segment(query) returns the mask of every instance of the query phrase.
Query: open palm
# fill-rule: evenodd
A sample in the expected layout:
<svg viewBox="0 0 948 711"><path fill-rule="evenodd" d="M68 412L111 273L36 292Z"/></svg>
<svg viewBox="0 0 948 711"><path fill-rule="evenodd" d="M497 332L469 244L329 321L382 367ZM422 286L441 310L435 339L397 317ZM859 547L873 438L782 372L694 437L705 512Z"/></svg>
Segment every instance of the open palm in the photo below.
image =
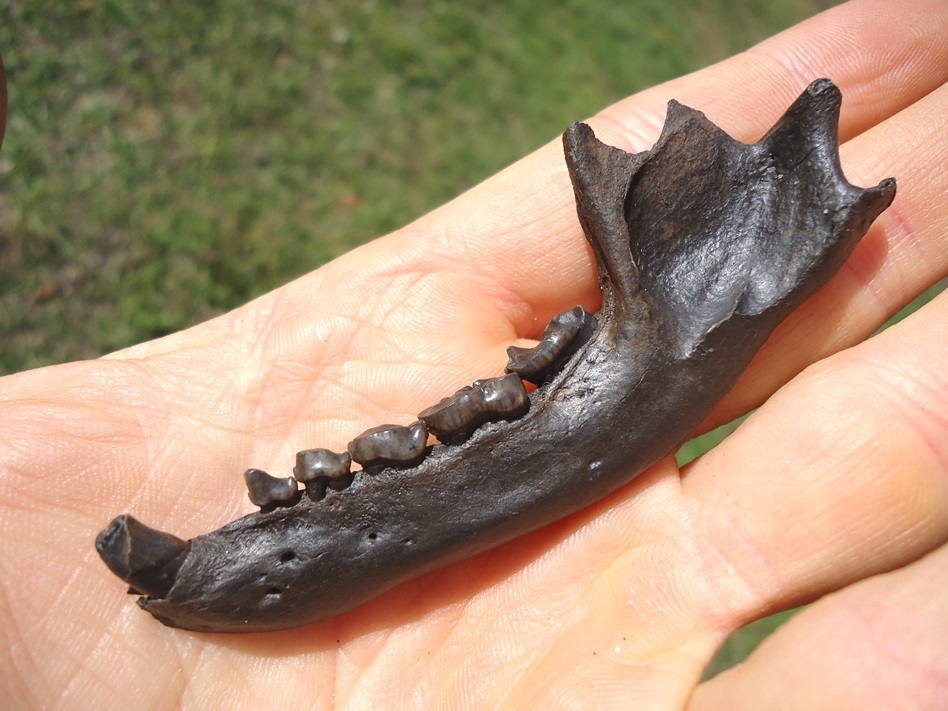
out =
<svg viewBox="0 0 948 711"><path fill-rule="evenodd" d="M898 308L948 272L948 7L942 0L864 0L838 7L722 64L630 98L589 121L602 140L630 151L647 150L658 134L669 97L697 107L736 138L755 141L811 79L827 75L843 89L842 160L849 181L866 186L895 174L900 192L838 276L779 328L706 427L765 404L731 438L681 472L668 458L606 500L535 534L404 585L339 618L287 632L243 635L197 634L166 628L135 606L93 551L92 540L109 518L123 511L187 539L252 510L239 474L250 465L288 476L297 450L320 445L341 451L349 439L373 424L411 421L417 412L471 380L501 373L509 344L537 337L551 316L579 303L594 311L599 300L593 263L578 223L560 148L553 143L443 208L223 317L181 333L97 360L27 372L0 380L0 693L16 707L129 708L435 707L764 708L906 703L936 708L948 674L948 549L948 374L948 300L943 296L885 334L857 346ZM746 665L699 686L701 672L726 635L750 620L833 592L779 631Z"/></svg>

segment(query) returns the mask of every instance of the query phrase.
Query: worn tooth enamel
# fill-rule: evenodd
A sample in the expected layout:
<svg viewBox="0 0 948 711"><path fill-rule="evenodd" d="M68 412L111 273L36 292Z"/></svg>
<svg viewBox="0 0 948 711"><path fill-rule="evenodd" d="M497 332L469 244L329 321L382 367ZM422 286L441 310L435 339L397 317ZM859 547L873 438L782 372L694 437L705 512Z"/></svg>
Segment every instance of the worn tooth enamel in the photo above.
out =
<svg viewBox="0 0 948 711"><path fill-rule="evenodd" d="M529 398L520 376L514 372L503 376L482 381L478 388L484 393L485 406L490 413L504 419L511 419L519 417L526 413L529 408Z"/></svg>
<svg viewBox="0 0 948 711"><path fill-rule="evenodd" d="M336 453L324 448L299 451L296 456L296 465L293 470L295 478L303 484L319 479L341 479L350 474L351 458L348 452Z"/></svg>
<svg viewBox="0 0 948 711"><path fill-rule="evenodd" d="M383 467L387 466L401 468L413 467L423 460L427 444L428 431L425 423L418 421L406 427L399 425L386 424L366 430L348 444L348 452L352 460L362 465L364 469Z"/></svg>
<svg viewBox="0 0 948 711"><path fill-rule="evenodd" d="M596 326L596 318L581 306L577 306L571 310L560 314L554 317L544 331L543 337L537 345L531 348L523 348L515 346L508 347L507 352L509 359L506 372L519 374L521 378L537 385L542 385L548 382L554 377L561 367L590 337Z"/></svg>
<svg viewBox="0 0 948 711"><path fill-rule="evenodd" d="M297 481L305 484L307 494L312 500L317 501L323 498L327 487L336 490L343 490L351 484L354 476L351 472L351 458L348 452L336 453L324 448L317 448L298 452L296 456L296 464L293 470L293 474Z"/></svg>
<svg viewBox="0 0 948 711"><path fill-rule="evenodd" d="M264 510L268 510L280 506L287 506L296 503L299 497L297 482L293 477L281 478L274 477L260 469L251 468L244 472L245 481L248 488L248 495L252 503Z"/></svg>
<svg viewBox="0 0 948 711"><path fill-rule="evenodd" d="M489 421L517 418L525 414L529 407L529 399L520 377L516 373L497 378L479 379L471 386L466 386L453 395L422 411L418 417L440 441L447 444L456 444L464 441L479 427Z"/></svg>
<svg viewBox="0 0 948 711"><path fill-rule="evenodd" d="M480 418L484 413L484 392L479 388L467 386L453 395L443 399L439 403L424 410L417 417L425 423L429 431L442 442L452 444L464 441L484 420Z"/></svg>
<svg viewBox="0 0 948 711"><path fill-rule="evenodd" d="M190 543L171 534L148 527L130 515L124 514L114 519L96 538L96 549L110 570L130 585L129 593L145 594L155 598L163 598L173 586L178 571L190 548Z"/></svg>

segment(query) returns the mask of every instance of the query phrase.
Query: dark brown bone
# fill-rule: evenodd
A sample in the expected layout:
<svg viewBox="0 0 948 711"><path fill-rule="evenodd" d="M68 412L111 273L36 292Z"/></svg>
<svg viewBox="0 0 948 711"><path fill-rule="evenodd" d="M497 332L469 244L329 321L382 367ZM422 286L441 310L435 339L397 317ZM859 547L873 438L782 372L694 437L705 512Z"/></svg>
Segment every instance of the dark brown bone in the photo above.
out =
<svg viewBox="0 0 948 711"><path fill-rule="evenodd" d="M129 591L161 598L172 588L178 570L190 548L190 543L170 534L150 528L127 513L113 520L108 527L99 533L96 540L96 549L111 570L133 588Z"/></svg>
<svg viewBox="0 0 948 711"><path fill-rule="evenodd" d="M189 629L230 632L272 630L297 626L343 613L402 582L503 543L566 516L616 490L660 458L674 451L723 397L777 324L836 272L877 215L891 203L895 193L894 179L865 190L846 183L838 161L837 132L840 93L827 79L813 82L760 142L748 146L730 138L698 112L671 101L662 135L652 150L632 155L598 142L588 125L574 124L563 137L581 225L595 253L603 302L594 333L548 383L530 394L530 410L519 420L486 424L461 445L435 447L416 467L361 476L333 498L249 515L192 540L169 590L140 581L140 605L166 624ZM103 546L99 553L121 578L138 564L122 565L122 547Z"/></svg>

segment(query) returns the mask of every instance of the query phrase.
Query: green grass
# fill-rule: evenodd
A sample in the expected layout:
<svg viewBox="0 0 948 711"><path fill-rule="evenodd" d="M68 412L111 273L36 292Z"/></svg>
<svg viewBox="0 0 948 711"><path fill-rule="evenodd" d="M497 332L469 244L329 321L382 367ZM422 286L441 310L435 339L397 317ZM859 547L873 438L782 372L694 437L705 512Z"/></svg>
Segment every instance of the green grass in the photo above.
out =
<svg viewBox="0 0 948 711"><path fill-rule="evenodd" d="M724 671L744 661L757 646L778 627L797 613L800 609L794 609L775 614L752 623L746 626L738 632L729 636L722 647L718 651L705 671L703 678L709 679Z"/></svg>
<svg viewBox="0 0 948 711"><path fill-rule="evenodd" d="M8 69L10 110L7 138L0 159L0 373L97 355L174 331L228 310L444 202L554 137L571 122L644 87L723 58L818 10L817 0L704 0L589 3L581 0L537 4L525 2L321 2L307 5L275 0L198 3L22 0L5 4L0 16L0 49Z"/></svg>
<svg viewBox="0 0 948 711"><path fill-rule="evenodd" d="M11 0L0 9L0 47L8 72L10 110L0 169L0 373L90 357L177 330L224 312L422 214L558 135L567 125L626 95L731 55L830 4L827 0L655 0L592 3L583 0L532 2L296 2L269 0L192 3L104 0ZM712 670L742 660L759 638L758 627L730 639ZM682 455L690 459L723 435L714 433Z"/></svg>

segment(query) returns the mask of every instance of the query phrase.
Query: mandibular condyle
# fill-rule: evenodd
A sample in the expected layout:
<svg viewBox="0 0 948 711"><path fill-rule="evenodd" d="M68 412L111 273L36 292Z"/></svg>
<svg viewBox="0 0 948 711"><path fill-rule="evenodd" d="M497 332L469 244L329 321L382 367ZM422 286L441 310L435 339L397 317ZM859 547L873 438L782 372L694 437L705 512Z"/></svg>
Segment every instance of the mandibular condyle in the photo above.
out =
<svg viewBox="0 0 948 711"><path fill-rule="evenodd" d="M758 143L744 144L731 138L695 110L670 101L664 130L652 150L633 154L602 144L586 124L573 124L562 137L580 222L596 257L604 305L595 316L578 307L554 317L536 348L510 348L506 375L474 382L426 409L409 425L384 424L355 436L344 453L315 447L298 453L292 475L280 479L255 468L244 472L250 498L260 510L188 541L148 527L125 513L98 535L96 548L109 568L140 594L139 605L170 626L202 631L242 632L286 629L341 614L407 580L501 544L579 510L620 487L678 446L728 391L775 326L835 273L896 192L893 178L865 190L844 179L838 157L839 90L827 79L814 81Z"/></svg>

